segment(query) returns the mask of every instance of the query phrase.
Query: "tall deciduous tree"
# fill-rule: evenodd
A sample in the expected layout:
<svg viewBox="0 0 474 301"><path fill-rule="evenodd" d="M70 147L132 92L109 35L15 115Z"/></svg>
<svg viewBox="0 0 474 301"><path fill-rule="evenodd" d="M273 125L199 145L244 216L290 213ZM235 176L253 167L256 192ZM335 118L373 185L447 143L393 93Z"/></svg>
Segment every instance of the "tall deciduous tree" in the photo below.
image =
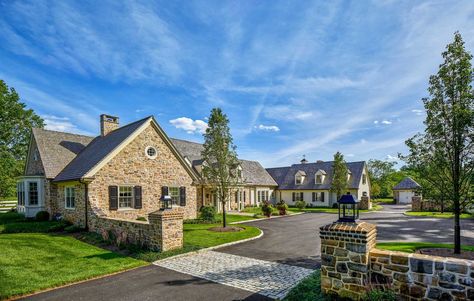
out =
<svg viewBox="0 0 474 301"><path fill-rule="evenodd" d="M386 197L391 194L391 190L394 185L390 180L390 175L395 172L394 165L395 167L396 162L390 161L385 161L374 159L369 160L367 165L368 169L371 186L371 196L376 197Z"/></svg>
<svg viewBox="0 0 474 301"><path fill-rule="evenodd" d="M202 151L203 165L203 175L208 185L212 186L219 201L222 205L223 223L223 227L226 227L226 221L225 206L230 196L230 190L238 183L240 178L238 172L239 163L233 142L228 125L229 121L227 117L220 108L213 108L209 117L208 126L204 135L204 150Z"/></svg>
<svg viewBox="0 0 474 301"><path fill-rule="evenodd" d="M31 127L43 127L44 125L42 118L35 114L33 110L27 109L25 104L20 101L20 97L13 88L9 88L3 80L0 80L0 167L0 197L6 197L14 195L15 189L15 178L21 175L27 153Z"/></svg>
<svg viewBox="0 0 474 301"><path fill-rule="evenodd" d="M449 184L446 188L447 197L452 200L454 209L454 253L461 253L460 216L462 206L471 201L470 196L470 191L473 184L474 160L474 93L471 85L474 78L474 71L471 63L472 55L466 50L461 36L457 31L454 36L454 41L447 45L446 51L442 53L444 61L440 66L437 74L430 77L429 97L422 99L426 110L427 116L424 123L426 127L425 132L409 139L406 143L410 151L408 158L411 162L417 161L424 162L429 166L442 169L445 174L444 178Z"/></svg>
<svg viewBox="0 0 474 301"><path fill-rule="evenodd" d="M338 152L334 153L333 170L333 180L331 186L331 192L336 193L338 201L343 194L344 194L348 187L348 169L342 153Z"/></svg>

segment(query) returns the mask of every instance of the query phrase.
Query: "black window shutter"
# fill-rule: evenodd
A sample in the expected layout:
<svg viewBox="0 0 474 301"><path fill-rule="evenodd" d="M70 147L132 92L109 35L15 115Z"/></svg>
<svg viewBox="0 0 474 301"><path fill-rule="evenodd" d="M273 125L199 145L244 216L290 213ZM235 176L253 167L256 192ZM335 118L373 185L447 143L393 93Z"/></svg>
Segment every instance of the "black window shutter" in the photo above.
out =
<svg viewBox="0 0 474 301"><path fill-rule="evenodd" d="M117 210L118 208L118 186L110 186L108 187L109 193L109 210Z"/></svg>
<svg viewBox="0 0 474 301"><path fill-rule="evenodd" d="M323 192L321 192L321 202L324 202L325 200L325 193Z"/></svg>
<svg viewBox="0 0 474 301"><path fill-rule="evenodd" d="M142 187L140 186L135 186L134 189L134 208L137 209L141 209L142 207Z"/></svg>
<svg viewBox="0 0 474 301"><path fill-rule="evenodd" d="M162 191L161 195L162 193L162 198L167 195L169 195L168 191L168 187L166 186L162 186Z"/></svg>
<svg viewBox="0 0 474 301"><path fill-rule="evenodd" d="M186 206L186 187L183 186L179 188L180 192L180 206Z"/></svg>
<svg viewBox="0 0 474 301"><path fill-rule="evenodd" d="M302 200L303 202L304 198L304 194L302 191L300 194L300 200Z"/></svg>
<svg viewBox="0 0 474 301"><path fill-rule="evenodd" d="M312 202L315 202L316 198L316 192L312 192Z"/></svg>
<svg viewBox="0 0 474 301"><path fill-rule="evenodd" d="M292 194L292 201L295 202L296 196L294 191Z"/></svg>

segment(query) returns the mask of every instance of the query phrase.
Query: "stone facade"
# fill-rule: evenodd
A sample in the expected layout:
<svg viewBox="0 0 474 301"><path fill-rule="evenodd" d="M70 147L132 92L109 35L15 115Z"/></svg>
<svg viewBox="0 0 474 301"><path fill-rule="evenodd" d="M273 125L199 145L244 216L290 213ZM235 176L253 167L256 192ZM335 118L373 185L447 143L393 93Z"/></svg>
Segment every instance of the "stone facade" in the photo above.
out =
<svg viewBox="0 0 474 301"><path fill-rule="evenodd" d="M186 186L186 205L183 209L185 219L197 218L196 188L193 184L193 180L187 171L152 125L150 125L96 173L93 180L89 185L89 196L92 208L100 208L100 213L110 217L134 220L138 217L145 217L150 213L161 208L161 186L176 187ZM142 209L129 209L109 210L108 187L111 185L124 186L142 186ZM145 154L145 150L148 146L152 146L156 149L158 154L155 159L149 159Z"/></svg>
<svg viewBox="0 0 474 301"><path fill-rule="evenodd" d="M365 293L372 287L379 285L393 289L400 300L418 301L433 300L474 300L474 261L389 251L375 249L376 233L376 226L364 222L359 224L341 223L334 223L320 228L322 261L321 274L321 287L324 292L350 298L354 300L360 300Z"/></svg>
<svg viewBox="0 0 474 301"><path fill-rule="evenodd" d="M364 210L368 210L372 209L372 203L369 197L365 196L362 196L359 203L359 209Z"/></svg>
<svg viewBox="0 0 474 301"><path fill-rule="evenodd" d="M376 234L376 229L375 225L364 223L333 223L320 228L321 248L321 283L322 291L327 294L337 295L350 298L357 300L366 292L366 285L368 281L369 257L369 250L375 246Z"/></svg>
<svg viewBox="0 0 474 301"><path fill-rule="evenodd" d="M105 217L95 216L90 220L90 230L98 233L102 235L103 239L108 240L114 240L117 245L124 244L134 244L149 248L152 250L162 251L166 251L183 247L183 220L184 210L181 208L174 208L172 209L160 210L153 212L148 215L148 222L140 221L133 221L129 220Z"/></svg>
<svg viewBox="0 0 474 301"><path fill-rule="evenodd" d="M75 182L65 183L52 184L53 188L54 186L55 195L52 195L53 203L52 201L53 207L52 214L60 213L64 219L69 221L76 225L81 227L85 227L85 185L76 181ZM74 187L75 193L75 208L66 208L65 195L65 187Z"/></svg>

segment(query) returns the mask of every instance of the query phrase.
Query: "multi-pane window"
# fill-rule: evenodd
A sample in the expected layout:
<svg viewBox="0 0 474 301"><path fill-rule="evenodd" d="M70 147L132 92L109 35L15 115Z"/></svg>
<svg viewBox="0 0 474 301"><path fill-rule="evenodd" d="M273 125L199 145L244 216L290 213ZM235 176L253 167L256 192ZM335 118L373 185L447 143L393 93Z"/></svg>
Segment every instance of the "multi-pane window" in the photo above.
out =
<svg viewBox="0 0 474 301"><path fill-rule="evenodd" d="M179 187L169 187L169 195L172 199L172 204L179 204L180 202L180 192Z"/></svg>
<svg viewBox="0 0 474 301"><path fill-rule="evenodd" d="M269 199L269 191L267 190L259 190L261 191L257 191L257 198L258 202L268 201Z"/></svg>
<svg viewBox="0 0 474 301"><path fill-rule="evenodd" d="M133 187L131 186L120 186L119 189L119 208L132 208L133 200Z"/></svg>
<svg viewBox="0 0 474 301"><path fill-rule="evenodd" d="M312 192L312 202L321 201L319 202L324 202L325 194L324 192Z"/></svg>
<svg viewBox="0 0 474 301"><path fill-rule="evenodd" d="M75 188L71 186L72 187L65 187L65 208L70 209L74 209L75 207Z"/></svg>
<svg viewBox="0 0 474 301"><path fill-rule="evenodd" d="M302 201L304 200L304 193L302 192L293 192L293 202Z"/></svg>
<svg viewBox="0 0 474 301"><path fill-rule="evenodd" d="M18 205L24 206L25 204L25 193L24 184L23 182L19 182L18 184L17 182L17 191Z"/></svg>
<svg viewBox="0 0 474 301"><path fill-rule="evenodd" d="M315 182L317 184L321 184L322 182L322 175L316 175Z"/></svg>
<svg viewBox="0 0 474 301"><path fill-rule="evenodd" d="M296 185L300 185L303 184L304 180L304 176L300 175L296 175L295 179L295 183Z"/></svg>
<svg viewBox="0 0 474 301"><path fill-rule="evenodd" d="M38 205L38 183L36 182L28 182L28 191L29 201L29 205Z"/></svg>

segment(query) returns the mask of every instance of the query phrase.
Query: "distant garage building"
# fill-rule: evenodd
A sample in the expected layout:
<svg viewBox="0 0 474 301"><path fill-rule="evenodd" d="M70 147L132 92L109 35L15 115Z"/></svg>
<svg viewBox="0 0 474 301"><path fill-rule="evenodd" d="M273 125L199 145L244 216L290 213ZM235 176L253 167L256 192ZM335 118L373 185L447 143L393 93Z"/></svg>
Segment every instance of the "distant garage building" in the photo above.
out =
<svg viewBox="0 0 474 301"><path fill-rule="evenodd" d="M394 198L397 204L410 204L413 196L417 196L420 195L421 185L420 185L410 177L406 177L399 183L394 187L393 188L393 192Z"/></svg>

